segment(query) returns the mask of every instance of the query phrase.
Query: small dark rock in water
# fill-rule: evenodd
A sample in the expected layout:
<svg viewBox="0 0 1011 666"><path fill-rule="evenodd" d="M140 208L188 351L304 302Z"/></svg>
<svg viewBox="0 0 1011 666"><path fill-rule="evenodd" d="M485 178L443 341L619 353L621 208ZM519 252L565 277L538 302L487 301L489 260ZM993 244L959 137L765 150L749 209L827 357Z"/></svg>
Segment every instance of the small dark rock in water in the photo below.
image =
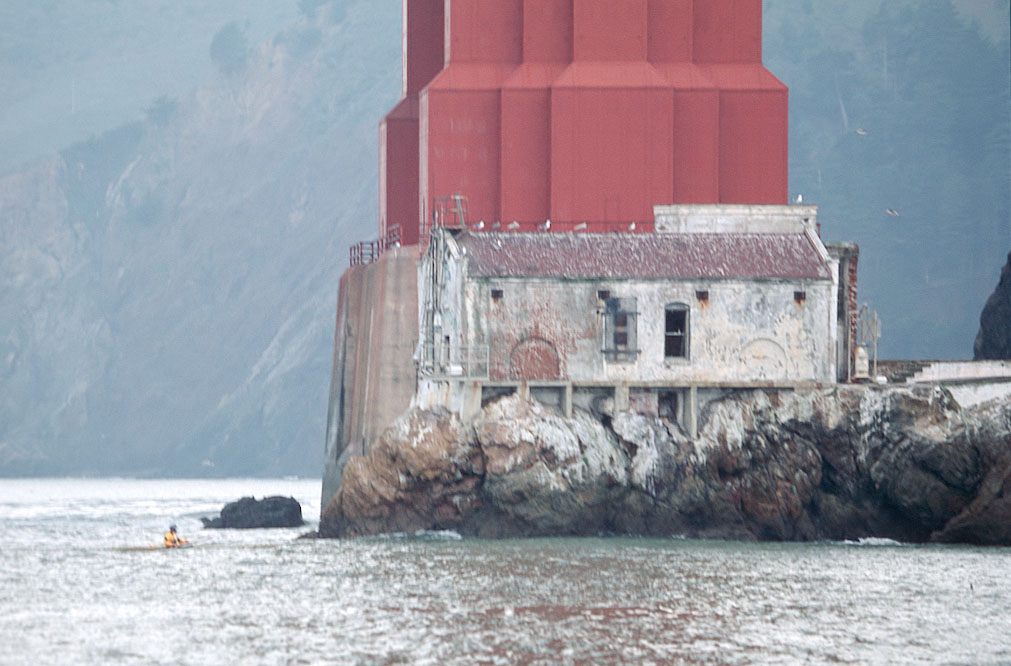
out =
<svg viewBox="0 0 1011 666"><path fill-rule="evenodd" d="M213 519L201 518L205 528L243 529L297 527L304 525L300 504L292 497L271 496L258 501L253 497L245 497L224 506L219 517Z"/></svg>

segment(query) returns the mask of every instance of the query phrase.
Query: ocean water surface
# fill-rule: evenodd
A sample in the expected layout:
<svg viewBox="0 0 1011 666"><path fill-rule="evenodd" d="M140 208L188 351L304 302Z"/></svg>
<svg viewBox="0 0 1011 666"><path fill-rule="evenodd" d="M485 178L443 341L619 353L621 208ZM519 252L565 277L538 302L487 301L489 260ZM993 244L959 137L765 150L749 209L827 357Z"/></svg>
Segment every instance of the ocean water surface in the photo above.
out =
<svg viewBox="0 0 1011 666"><path fill-rule="evenodd" d="M893 542L778 544L623 538L481 541L444 533L343 541L296 539L319 519L319 480L0 480L0 664L618 664L1011 664L1011 549L905 546ZM291 495L300 501L309 524L301 529L236 531L202 530L199 517L216 515L223 504L243 496ZM158 542L170 522L196 546L185 550L135 550Z"/></svg>

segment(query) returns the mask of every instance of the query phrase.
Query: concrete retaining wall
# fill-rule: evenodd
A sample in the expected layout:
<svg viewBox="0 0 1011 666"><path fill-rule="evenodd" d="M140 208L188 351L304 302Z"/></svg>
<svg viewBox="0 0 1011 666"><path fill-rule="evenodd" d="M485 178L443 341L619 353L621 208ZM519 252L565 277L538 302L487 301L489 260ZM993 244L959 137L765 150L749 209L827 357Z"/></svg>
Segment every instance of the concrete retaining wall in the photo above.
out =
<svg viewBox="0 0 1011 666"><path fill-rule="evenodd" d="M325 464L321 506L325 507L340 486L344 465L351 456L364 455L386 427L408 408L415 388L414 343L417 336L417 278L418 246L390 249L374 264L349 268L340 278L326 437Z"/></svg>
<svg viewBox="0 0 1011 666"><path fill-rule="evenodd" d="M908 383L959 381L975 381L993 379L1011 379L1011 361L967 361L963 362L935 362L924 368L908 379Z"/></svg>

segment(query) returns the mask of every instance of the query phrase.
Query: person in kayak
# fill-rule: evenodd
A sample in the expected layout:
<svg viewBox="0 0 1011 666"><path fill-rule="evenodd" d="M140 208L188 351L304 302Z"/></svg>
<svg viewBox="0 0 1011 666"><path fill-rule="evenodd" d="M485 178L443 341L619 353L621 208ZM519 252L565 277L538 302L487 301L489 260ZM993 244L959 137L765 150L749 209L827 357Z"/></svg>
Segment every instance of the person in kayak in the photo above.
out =
<svg viewBox="0 0 1011 666"><path fill-rule="evenodd" d="M173 524L165 534L164 539L164 546L167 548L173 548L188 544L189 542L180 538L177 533L177 528Z"/></svg>

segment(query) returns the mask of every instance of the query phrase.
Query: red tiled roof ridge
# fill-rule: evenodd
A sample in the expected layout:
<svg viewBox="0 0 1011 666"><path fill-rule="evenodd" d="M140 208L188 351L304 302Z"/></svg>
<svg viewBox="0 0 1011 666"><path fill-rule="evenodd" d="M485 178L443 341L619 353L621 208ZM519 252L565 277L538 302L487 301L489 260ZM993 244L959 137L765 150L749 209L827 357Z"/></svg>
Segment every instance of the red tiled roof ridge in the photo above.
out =
<svg viewBox="0 0 1011 666"><path fill-rule="evenodd" d="M487 277L601 278L606 279L731 279L830 279L828 267L806 233L769 234L765 233L636 233L462 232L456 239L466 249L470 275Z"/></svg>

